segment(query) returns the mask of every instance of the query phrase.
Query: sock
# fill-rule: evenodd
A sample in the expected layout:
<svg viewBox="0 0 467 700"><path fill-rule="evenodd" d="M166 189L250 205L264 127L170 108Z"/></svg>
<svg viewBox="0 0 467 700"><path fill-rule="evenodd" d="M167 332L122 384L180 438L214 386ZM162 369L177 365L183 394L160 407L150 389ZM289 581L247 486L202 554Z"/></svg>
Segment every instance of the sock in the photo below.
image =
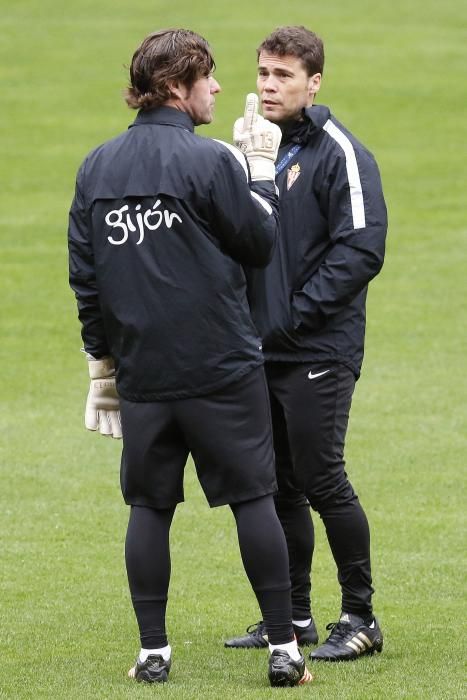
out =
<svg viewBox="0 0 467 700"><path fill-rule="evenodd" d="M311 618L309 618L305 620L292 620L292 624L297 627L301 628L305 628L309 626L311 622Z"/></svg>
<svg viewBox="0 0 467 700"><path fill-rule="evenodd" d="M149 655L158 655L162 656L165 661L169 660L171 656L171 647L172 646L168 645L159 649L145 649L141 648L139 655L139 660L141 664L147 659Z"/></svg>
<svg viewBox="0 0 467 700"><path fill-rule="evenodd" d="M301 654L298 648L296 640L293 640L292 642L281 644L274 644L276 645L269 644L269 649L271 654L276 648L281 650L286 651L293 660L297 661L301 658Z"/></svg>

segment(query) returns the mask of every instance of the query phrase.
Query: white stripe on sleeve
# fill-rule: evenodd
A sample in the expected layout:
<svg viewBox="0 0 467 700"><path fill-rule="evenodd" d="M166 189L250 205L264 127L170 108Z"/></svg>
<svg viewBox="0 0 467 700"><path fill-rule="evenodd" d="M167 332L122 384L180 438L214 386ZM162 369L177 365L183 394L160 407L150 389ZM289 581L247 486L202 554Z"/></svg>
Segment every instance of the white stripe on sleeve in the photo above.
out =
<svg viewBox="0 0 467 700"><path fill-rule="evenodd" d="M212 139L219 143L229 150L232 155L234 156L238 163L242 166L245 176L245 177L248 182L248 169L245 156L239 149L228 143L219 139Z"/></svg>
<svg viewBox="0 0 467 700"><path fill-rule="evenodd" d="M354 228L359 229L365 227L365 212L363 196L359 172L354 149L352 143L344 133L329 119L325 124L323 128L341 147L345 153L347 175L349 183L352 215Z"/></svg>
<svg viewBox="0 0 467 700"><path fill-rule="evenodd" d="M218 139L213 139L225 147L226 147L235 158L242 167L244 171L246 179L248 183L248 170L245 157L243 153L237 148L228 143ZM269 203L262 197L256 193L252 191L250 191L251 196L259 202L270 216L272 213L272 208Z"/></svg>
<svg viewBox="0 0 467 700"><path fill-rule="evenodd" d="M272 208L269 202L255 192L254 191L250 191L251 196L259 202L267 212L270 216L272 213Z"/></svg>

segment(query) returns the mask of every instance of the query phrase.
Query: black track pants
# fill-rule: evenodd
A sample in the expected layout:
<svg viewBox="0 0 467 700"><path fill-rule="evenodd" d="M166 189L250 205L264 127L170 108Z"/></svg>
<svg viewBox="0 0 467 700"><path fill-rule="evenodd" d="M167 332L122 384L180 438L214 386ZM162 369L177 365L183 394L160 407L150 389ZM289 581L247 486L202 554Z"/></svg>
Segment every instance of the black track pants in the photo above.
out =
<svg viewBox="0 0 467 700"><path fill-rule="evenodd" d="M277 510L285 531L299 533L305 518L307 500L322 518L338 572L338 578L342 591L342 610L366 616L371 615L373 594L370 559L370 534L366 516L345 471L344 445L355 380L353 373L343 365L330 364L326 365L269 363L266 367L271 404L279 492L276 497ZM294 618L303 618L306 605L306 579L309 575L313 544L312 530L308 524L302 534L305 540L289 549Z"/></svg>
<svg viewBox="0 0 467 700"><path fill-rule="evenodd" d="M314 548L314 528L308 504L290 504L277 497L276 502L276 510L285 534L286 538L290 564L291 594L292 602L292 619L297 620L304 620L310 617L311 613L310 593L311 589L311 577L310 573Z"/></svg>

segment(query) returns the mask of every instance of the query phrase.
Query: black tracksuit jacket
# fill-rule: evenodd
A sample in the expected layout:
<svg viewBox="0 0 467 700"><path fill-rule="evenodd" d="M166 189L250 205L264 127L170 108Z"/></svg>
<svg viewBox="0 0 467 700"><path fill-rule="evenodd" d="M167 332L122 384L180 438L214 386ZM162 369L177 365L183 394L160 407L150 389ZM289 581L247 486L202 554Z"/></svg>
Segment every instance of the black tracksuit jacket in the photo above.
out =
<svg viewBox="0 0 467 700"><path fill-rule="evenodd" d="M199 396L219 389L263 363L260 339L248 306L244 265L263 267L270 261L277 237L277 198L273 182L249 185L245 158L224 144L195 135L192 121L186 113L166 107L140 112L129 130L91 152L79 169L69 222L70 283L77 299L85 350L96 358L111 354L116 364L119 395L131 401L157 401Z"/></svg>
<svg viewBox="0 0 467 700"><path fill-rule="evenodd" d="M267 362L336 362L346 364L358 378L363 358L365 327L365 306L368 282L381 270L384 258L387 216L379 172L373 156L333 117L326 106L314 106L303 111L303 120L285 126L277 163L296 144L303 146L276 178L280 193L280 236L271 264L263 270L252 270L248 272L250 302L255 323L263 339L263 351Z"/></svg>

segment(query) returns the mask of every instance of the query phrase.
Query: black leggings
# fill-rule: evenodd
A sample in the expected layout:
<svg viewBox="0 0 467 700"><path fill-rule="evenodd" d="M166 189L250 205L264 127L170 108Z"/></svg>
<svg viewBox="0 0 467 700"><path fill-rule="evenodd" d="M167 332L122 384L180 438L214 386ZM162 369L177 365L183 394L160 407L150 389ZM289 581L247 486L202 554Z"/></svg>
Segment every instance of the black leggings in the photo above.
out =
<svg viewBox="0 0 467 700"><path fill-rule="evenodd" d="M240 550L245 570L255 593L267 627L270 644L289 643L294 638L291 617L290 586L287 548L284 534L276 513L272 495L230 506L236 521ZM160 648L168 644L165 626L165 616L171 567L169 540L169 532L175 509L155 509L137 506L131 506L125 549L126 564L131 596L140 632L141 646L145 648Z"/></svg>

